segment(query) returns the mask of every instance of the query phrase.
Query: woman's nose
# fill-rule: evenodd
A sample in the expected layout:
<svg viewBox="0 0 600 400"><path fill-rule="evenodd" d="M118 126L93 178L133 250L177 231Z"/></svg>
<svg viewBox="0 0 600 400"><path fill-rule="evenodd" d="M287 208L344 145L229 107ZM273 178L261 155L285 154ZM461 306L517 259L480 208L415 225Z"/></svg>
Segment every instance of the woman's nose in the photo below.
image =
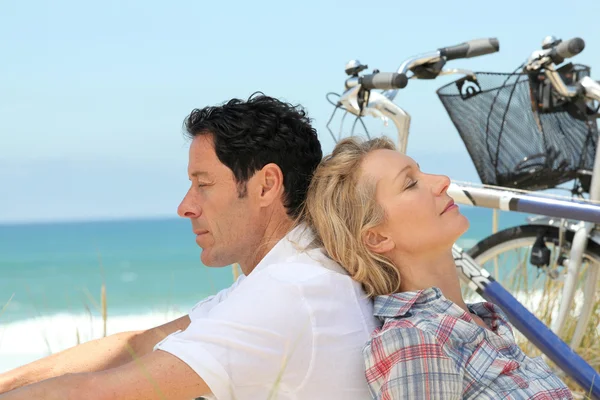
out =
<svg viewBox="0 0 600 400"><path fill-rule="evenodd" d="M451 182L450 178L448 176L442 175L437 175L436 177L436 181L434 187L434 193L437 195L441 195L445 193L448 189Z"/></svg>

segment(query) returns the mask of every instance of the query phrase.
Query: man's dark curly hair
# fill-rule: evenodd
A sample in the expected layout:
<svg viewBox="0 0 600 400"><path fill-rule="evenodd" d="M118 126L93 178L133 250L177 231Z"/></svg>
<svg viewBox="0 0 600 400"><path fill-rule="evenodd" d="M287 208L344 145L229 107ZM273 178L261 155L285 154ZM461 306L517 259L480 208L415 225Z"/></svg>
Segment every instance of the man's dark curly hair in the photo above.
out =
<svg viewBox="0 0 600 400"><path fill-rule="evenodd" d="M202 109L194 109L185 120L185 127L190 138L207 134L212 135L217 157L226 166L232 170L238 185L238 195L243 198L247 193L247 180L268 163L274 163L281 168L284 179L284 204L290 217L297 217L305 200L308 187L313 174L322 157L321 147L316 131L311 125L310 120L301 106L294 106L260 93L252 95L247 101L233 99L219 106L206 107Z"/></svg>

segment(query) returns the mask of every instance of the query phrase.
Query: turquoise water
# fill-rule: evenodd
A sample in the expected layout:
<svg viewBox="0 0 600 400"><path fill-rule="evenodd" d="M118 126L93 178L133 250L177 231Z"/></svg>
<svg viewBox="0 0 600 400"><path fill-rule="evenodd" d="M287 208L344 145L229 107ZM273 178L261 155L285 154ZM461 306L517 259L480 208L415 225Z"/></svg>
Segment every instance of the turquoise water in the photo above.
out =
<svg viewBox="0 0 600 400"><path fill-rule="evenodd" d="M2 323L60 312L74 313L95 308L94 303L99 304L101 284L106 283L109 314L119 315L163 310L170 307L188 307L208 295L229 285L232 280L231 268L206 268L200 262L200 250L196 244L188 221L181 219L147 220L0 226L0 304L4 304L14 294L13 299L0 318ZM469 247L491 232L491 210L462 206L461 211L470 219L470 229L458 243L464 247ZM500 213L500 228L524 223L525 216L516 213Z"/></svg>
<svg viewBox="0 0 600 400"><path fill-rule="evenodd" d="M0 319L0 323L60 312L77 313L100 303L100 288L104 281L106 286L109 314L127 314L161 310L173 306L187 307L219 289L231 284L232 273L230 268L205 268L200 261L200 252L188 222L182 219L151 220L0 226L0 305L15 295Z"/></svg>

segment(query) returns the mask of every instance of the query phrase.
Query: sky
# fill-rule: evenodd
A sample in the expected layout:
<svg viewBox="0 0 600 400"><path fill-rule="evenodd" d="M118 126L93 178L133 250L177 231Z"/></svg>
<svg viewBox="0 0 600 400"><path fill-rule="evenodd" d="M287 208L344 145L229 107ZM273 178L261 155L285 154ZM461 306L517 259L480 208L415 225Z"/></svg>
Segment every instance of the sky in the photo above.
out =
<svg viewBox="0 0 600 400"><path fill-rule="evenodd" d="M539 47L546 34L566 39L576 36L586 39L586 49L574 61L592 66L592 75L600 78L600 39L598 23L600 4L597 0L531 2L508 0L503 2L467 1L452 3L445 1L414 2L381 0L376 2L310 0L298 2L270 1L99 1L0 1L0 223L160 217L176 217L176 209L189 184L186 171L188 143L183 135L182 122L192 109L221 103L233 97L245 98L257 91L305 106L313 120L327 154L334 146L325 126L333 107L324 99L327 92L341 93L345 79L344 66L351 58L383 71L395 71L405 58L480 37L498 37L502 51L485 57L452 61L448 66L479 71L511 72ZM434 90L453 80L445 77L430 81L412 81L397 97L395 102L413 116L407 153L418 161L425 172L444 173L457 180L479 181L467 152ZM390 132L378 120L368 123L372 134Z"/></svg>

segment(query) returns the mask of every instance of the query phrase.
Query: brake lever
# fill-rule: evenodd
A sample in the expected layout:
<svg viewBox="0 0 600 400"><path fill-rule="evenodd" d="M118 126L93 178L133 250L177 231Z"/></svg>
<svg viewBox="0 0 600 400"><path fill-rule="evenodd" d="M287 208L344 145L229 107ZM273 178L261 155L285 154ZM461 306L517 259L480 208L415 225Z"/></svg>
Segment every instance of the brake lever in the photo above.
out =
<svg viewBox="0 0 600 400"><path fill-rule="evenodd" d="M446 62L446 59L442 57L436 61L422 64L410 68L410 71L413 72L413 76L410 78L423 79L433 79L437 78L443 69Z"/></svg>
<svg viewBox="0 0 600 400"><path fill-rule="evenodd" d="M528 59L524 69L527 71L536 71L549 65L553 62L550 56L552 49L544 49L540 50L535 50Z"/></svg>
<svg viewBox="0 0 600 400"><path fill-rule="evenodd" d="M362 107L359 103L359 93L361 90L361 86L355 86L345 91L342 95L338 101L339 106L349 112L355 115L359 116L361 113Z"/></svg>

